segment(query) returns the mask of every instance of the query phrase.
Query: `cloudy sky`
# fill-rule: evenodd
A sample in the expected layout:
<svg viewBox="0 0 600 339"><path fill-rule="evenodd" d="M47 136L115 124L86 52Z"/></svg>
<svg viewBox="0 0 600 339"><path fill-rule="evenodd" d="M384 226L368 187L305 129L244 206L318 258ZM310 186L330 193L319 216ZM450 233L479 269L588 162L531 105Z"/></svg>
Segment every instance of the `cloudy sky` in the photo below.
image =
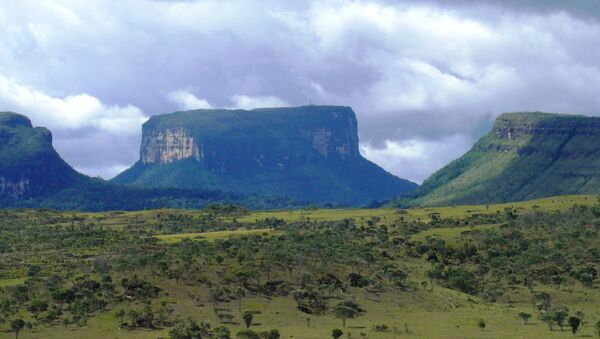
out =
<svg viewBox="0 0 600 339"><path fill-rule="evenodd" d="M0 110L11 110L28 115L34 123L52 129L55 147L68 162L86 174L110 178L137 160L142 123L151 115L183 109L219 107L240 108L314 104L348 105L357 113L362 154L396 175L420 182L438 168L466 151L489 127L500 112L537 110L589 114L600 113L600 0L394 1L280 1L74 0L21 0L0 2Z"/></svg>

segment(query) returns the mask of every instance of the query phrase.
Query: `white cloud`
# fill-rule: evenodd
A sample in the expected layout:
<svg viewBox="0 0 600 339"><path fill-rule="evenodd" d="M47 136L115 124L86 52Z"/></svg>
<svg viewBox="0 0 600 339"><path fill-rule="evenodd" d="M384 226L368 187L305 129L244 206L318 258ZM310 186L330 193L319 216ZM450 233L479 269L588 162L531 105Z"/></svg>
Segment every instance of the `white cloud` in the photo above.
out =
<svg viewBox="0 0 600 339"><path fill-rule="evenodd" d="M14 111L28 116L34 125L48 127L54 135L54 145L62 157L77 168L83 170L86 174L103 176L108 178L116 174L116 170L124 168L123 162L128 163L136 157L141 130L141 124L147 120L142 111L137 107L130 105L121 106L117 105L106 105L96 98L87 94L70 95L65 97L53 97L41 91L23 85L0 74L0 107L4 110Z"/></svg>
<svg viewBox="0 0 600 339"><path fill-rule="evenodd" d="M361 153L371 160L379 164L391 173L398 175L415 182L420 183L432 172L443 166L459 156L469 148L473 141L472 139L462 136L453 136L434 141L420 140L411 140L403 142L398 142L390 140L386 140L383 147L373 147L368 144L360 144Z"/></svg>
<svg viewBox="0 0 600 339"><path fill-rule="evenodd" d="M54 130L58 147L70 162L87 171L129 165L136 160L142 111L153 114L200 107L225 107L248 108L311 104L335 104L352 106L358 116L360 138L369 149L364 154L398 175L420 180L453 156L468 148L468 142L451 140L472 140L490 125L491 118L504 111L539 110L595 114L600 112L600 48L600 21L593 3L522 1L512 0L462 1L361 0L297 1L183 1L19 0L0 3L0 86L6 94L0 100L0 109L15 108ZM106 145L119 141L123 150L104 155ZM95 157L74 150L84 144Z"/></svg>
<svg viewBox="0 0 600 339"><path fill-rule="evenodd" d="M94 128L113 133L124 134L137 134L141 124L147 120L142 111L138 108L131 105L122 106L114 105L105 105L98 99L87 94L70 95L62 98L51 96L41 91L24 86L11 79L5 77L0 74L0 102L3 107L28 115L36 123L54 129L71 129Z"/></svg>
<svg viewBox="0 0 600 339"><path fill-rule="evenodd" d="M204 99L200 99L193 94L188 91L184 90L178 90L168 93L168 99L172 102L178 105L178 108L182 110L205 109L209 109L213 107Z"/></svg>
<svg viewBox="0 0 600 339"><path fill-rule="evenodd" d="M247 109L261 108L278 107L282 107L289 106L289 104L282 100L276 97L272 96L255 96L257 97L242 95L235 95L230 99L233 104L232 108Z"/></svg>

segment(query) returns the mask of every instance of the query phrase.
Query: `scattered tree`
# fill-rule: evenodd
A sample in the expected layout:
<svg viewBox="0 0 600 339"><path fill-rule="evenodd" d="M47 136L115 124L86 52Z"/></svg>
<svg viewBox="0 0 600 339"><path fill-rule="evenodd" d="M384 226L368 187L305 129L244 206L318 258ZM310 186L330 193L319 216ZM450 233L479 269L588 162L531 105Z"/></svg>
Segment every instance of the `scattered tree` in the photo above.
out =
<svg viewBox="0 0 600 339"><path fill-rule="evenodd" d="M478 326L481 330L482 332L485 329L486 325L486 323L484 319L480 319L478 322Z"/></svg>
<svg viewBox="0 0 600 339"><path fill-rule="evenodd" d="M253 313L249 311L245 311L243 315L243 319L247 329L251 326L253 319Z"/></svg>
<svg viewBox="0 0 600 339"><path fill-rule="evenodd" d="M531 314L524 312L520 312L518 315L523 321L525 325L527 325L529 320L532 316Z"/></svg>
<svg viewBox="0 0 600 339"><path fill-rule="evenodd" d="M125 311L122 309L120 309L115 312L115 316L118 320L119 318L119 324L121 324L123 323L123 319L125 315Z"/></svg>
<svg viewBox="0 0 600 339"><path fill-rule="evenodd" d="M337 328L332 330L332 338L336 339L340 338L343 334L343 331Z"/></svg>
<svg viewBox="0 0 600 339"><path fill-rule="evenodd" d="M569 313L568 314L568 309L565 307L557 307L559 308L555 308L552 312L552 318L560 328L562 332L563 328L565 320L567 320Z"/></svg>
<svg viewBox="0 0 600 339"><path fill-rule="evenodd" d="M356 310L353 309L349 307L342 305L337 305L334 310L334 313L336 317L342 320L343 327L345 328L347 319L352 318L354 318L357 314Z"/></svg>
<svg viewBox="0 0 600 339"><path fill-rule="evenodd" d="M568 318L568 323L571 329L571 332L575 335L580 327L581 321L578 317L572 316Z"/></svg>
<svg viewBox="0 0 600 339"><path fill-rule="evenodd" d="M12 320L10 324L12 332L16 333L15 334L15 339L18 339L19 334L21 330L25 327L25 321L21 319Z"/></svg>

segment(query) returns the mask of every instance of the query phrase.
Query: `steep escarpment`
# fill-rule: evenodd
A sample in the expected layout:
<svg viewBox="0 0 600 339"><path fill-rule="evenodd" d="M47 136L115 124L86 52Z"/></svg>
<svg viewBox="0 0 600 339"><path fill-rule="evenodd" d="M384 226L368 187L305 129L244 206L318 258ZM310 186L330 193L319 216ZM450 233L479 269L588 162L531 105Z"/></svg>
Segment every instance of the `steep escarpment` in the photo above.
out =
<svg viewBox="0 0 600 339"><path fill-rule="evenodd" d="M10 112L0 112L0 208L11 207L39 207L69 210L87 210L91 211L112 210L134 210L169 207L180 208L200 208L212 203L236 204L252 208L268 209L298 206L296 202L283 199L276 199L253 196L243 196L212 190L156 188L136 188L119 186L100 179L88 177L77 172L62 159L52 146L52 134L44 127L33 127L29 119L22 115ZM177 156L183 157L185 153Z"/></svg>
<svg viewBox="0 0 600 339"><path fill-rule="evenodd" d="M357 123L355 115L350 107L328 106L304 106L306 107L245 110L199 110L180 112L152 117L144 126L139 160L133 167L113 179L115 183L149 187L208 188L240 193L290 197L295 199L343 204L360 204L375 200L387 199L413 189L417 185L393 176L361 156L358 148Z"/></svg>
<svg viewBox="0 0 600 339"><path fill-rule="evenodd" d="M533 113L505 113L498 117L490 133L481 139L464 155L432 175L418 189L396 202L399 206L469 204L492 203L524 200L563 194L600 194L600 118L581 116L535 112Z"/></svg>
<svg viewBox="0 0 600 339"><path fill-rule="evenodd" d="M52 146L52 135L47 129L40 127L33 127L29 119L25 116L10 112L0 112L0 200L22 200L41 195L46 195L56 192L65 187L81 181L84 177L71 168L56 152Z"/></svg>

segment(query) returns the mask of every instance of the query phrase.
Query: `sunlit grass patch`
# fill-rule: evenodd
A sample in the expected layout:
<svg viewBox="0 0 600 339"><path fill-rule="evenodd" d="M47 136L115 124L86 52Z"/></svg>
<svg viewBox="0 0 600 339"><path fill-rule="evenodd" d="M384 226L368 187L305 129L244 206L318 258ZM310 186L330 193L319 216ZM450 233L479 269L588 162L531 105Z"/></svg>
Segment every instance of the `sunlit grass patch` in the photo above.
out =
<svg viewBox="0 0 600 339"><path fill-rule="evenodd" d="M160 235L154 236L162 241L169 243L175 243L180 241L184 239L201 240L213 241L219 239L227 239L231 237L249 235L257 235L265 233L269 234L273 234L274 231L271 229L264 228L262 229L246 229L230 230L209 232L193 233L185 233L164 235Z"/></svg>

